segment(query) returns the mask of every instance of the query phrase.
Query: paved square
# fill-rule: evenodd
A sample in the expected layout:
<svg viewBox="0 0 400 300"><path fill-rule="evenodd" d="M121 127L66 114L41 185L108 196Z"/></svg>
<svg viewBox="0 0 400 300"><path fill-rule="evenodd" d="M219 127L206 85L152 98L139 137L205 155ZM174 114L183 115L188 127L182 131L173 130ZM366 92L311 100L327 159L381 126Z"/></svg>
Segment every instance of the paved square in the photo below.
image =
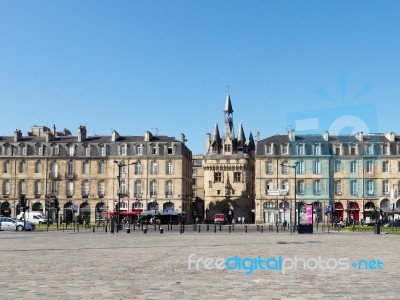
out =
<svg viewBox="0 0 400 300"><path fill-rule="evenodd" d="M178 227L174 227L174 231L166 231L162 234L150 227L147 235L138 230L127 233L123 231L113 234L98 230L94 234L91 230L47 232L0 232L0 270L0 299L134 299L210 299L214 298L241 299L400 299L400 235L364 233L316 233L312 235L301 235L288 232L258 232L252 226L246 234L242 226L236 226L235 232L229 233L226 227L222 232L206 231L203 224L201 234L188 226L184 234L179 233ZM215 264L218 258L226 259L237 256L241 258L277 258L281 256L289 266L290 259L298 258L298 270L254 270L250 275L246 275L246 270L205 269L204 262ZM350 264L361 260L372 261L368 268L376 268L367 270L362 263L360 270ZM345 269L333 269L340 258L349 264ZM319 257L328 264L328 269L316 268L316 262ZM300 258L305 260L310 269L304 270ZM193 260L190 270L188 262L191 253ZM379 259L382 263L380 270L376 263ZM275 267L271 259L268 266Z"/></svg>

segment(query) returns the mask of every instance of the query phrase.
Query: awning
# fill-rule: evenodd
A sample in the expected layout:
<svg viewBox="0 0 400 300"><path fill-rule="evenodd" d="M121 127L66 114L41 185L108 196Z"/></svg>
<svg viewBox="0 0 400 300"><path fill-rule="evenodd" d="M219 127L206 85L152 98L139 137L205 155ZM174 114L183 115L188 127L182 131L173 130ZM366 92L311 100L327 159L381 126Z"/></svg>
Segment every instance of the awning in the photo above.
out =
<svg viewBox="0 0 400 300"><path fill-rule="evenodd" d="M173 210L167 209L169 210L165 210L161 212L161 215L178 215L178 212L177 212Z"/></svg>
<svg viewBox="0 0 400 300"><path fill-rule="evenodd" d="M396 214L396 208L394 211L392 208L386 207L382 207L379 209L385 213L391 213L395 212Z"/></svg>
<svg viewBox="0 0 400 300"><path fill-rule="evenodd" d="M126 215L137 215L141 213L137 211L136 211L121 211L121 214Z"/></svg>

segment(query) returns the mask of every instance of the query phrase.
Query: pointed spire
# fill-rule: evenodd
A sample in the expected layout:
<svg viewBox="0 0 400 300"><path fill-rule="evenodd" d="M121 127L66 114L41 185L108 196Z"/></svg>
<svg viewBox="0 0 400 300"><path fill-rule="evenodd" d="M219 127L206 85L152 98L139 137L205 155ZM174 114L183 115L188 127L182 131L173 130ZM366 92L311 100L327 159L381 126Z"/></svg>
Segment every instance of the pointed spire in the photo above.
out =
<svg viewBox="0 0 400 300"><path fill-rule="evenodd" d="M255 144L253 136L251 132L250 131L248 144L249 150L255 150Z"/></svg>
<svg viewBox="0 0 400 300"><path fill-rule="evenodd" d="M229 114L233 113L233 110L230 97L230 94L228 93L226 98L225 109L224 107L224 112Z"/></svg>
<svg viewBox="0 0 400 300"><path fill-rule="evenodd" d="M219 132L218 125L216 122L214 129L211 141L211 144L217 143L218 145L220 142L220 137Z"/></svg>
<svg viewBox="0 0 400 300"><path fill-rule="evenodd" d="M243 128L241 121L239 125L238 138L238 142L240 142L244 144L246 141L246 140Z"/></svg>

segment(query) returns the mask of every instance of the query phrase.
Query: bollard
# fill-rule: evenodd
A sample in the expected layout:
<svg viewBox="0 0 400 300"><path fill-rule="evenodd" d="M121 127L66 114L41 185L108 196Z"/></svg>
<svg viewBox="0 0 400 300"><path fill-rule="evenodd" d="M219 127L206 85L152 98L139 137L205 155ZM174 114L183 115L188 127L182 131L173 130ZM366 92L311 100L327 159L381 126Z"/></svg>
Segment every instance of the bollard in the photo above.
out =
<svg viewBox="0 0 400 300"><path fill-rule="evenodd" d="M183 232L182 225L180 228L180 234L184 233Z"/></svg>
<svg viewBox="0 0 400 300"><path fill-rule="evenodd" d="M245 233L247 233L247 229L248 231L247 225L245 225Z"/></svg>
<svg viewBox="0 0 400 300"><path fill-rule="evenodd" d="M260 225L257 225L256 227L257 229L255 230L260 231Z"/></svg>
<svg viewBox="0 0 400 300"><path fill-rule="evenodd" d="M161 235L162 233L163 235L163 228L161 228L159 230Z"/></svg>
<svg viewBox="0 0 400 300"><path fill-rule="evenodd" d="M222 225L220 223L219 227L219 231L222 231Z"/></svg>
<svg viewBox="0 0 400 300"><path fill-rule="evenodd" d="M93 234L95 231L95 226L93 226L92 228Z"/></svg>
<svg viewBox="0 0 400 300"><path fill-rule="evenodd" d="M209 231L209 224L207 224L207 229L205 230Z"/></svg>
<svg viewBox="0 0 400 300"><path fill-rule="evenodd" d="M215 224L214 229L214 233L216 233L217 229Z"/></svg>
<svg viewBox="0 0 400 300"><path fill-rule="evenodd" d="M234 225L232 225L232 231L234 231Z"/></svg>
<svg viewBox="0 0 400 300"><path fill-rule="evenodd" d="M193 231L196 231L196 228L194 224L193 225Z"/></svg>
<svg viewBox="0 0 400 300"><path fill-rule="evenodd" d="M229 233L231 233L231 225L229 225Z"/></svg>
<svg viewBox="0 0 400 300"><path fill-rule="evenodd" d="M133 225L133 229L135 232L135 222Z"/></svg>
<svg viewBox="0 0 400 300"><path fill-rule="evenodd" d="M167 224L167 231L169 231L169 226L171 225Z"/></svg>
<svg viewBox="0 0 400 300"><path fill-rule="evenodd" d="M143 228L143 233L146 234L147 234L147 228Z"/></svg>
<svg viewBox="0 0 400 300"><path fill-rule="evenodd" d="M277 224L276 229L277 234L278 233L279 227Z"/></svg>
<svg viewBox="0 0 400 300"><path fill-rule="evenodd" d="M130 227L127 228L127 232L129 235L130 231Z"/></svg>
<svg viewBox="0 0 400 300"><path fill-rule="evenodd" d="M261 233L263 233L263 226L261 226Z"/></svg>
<svg viewBox="0 0 400 300"><path fill-rule="evenodd" d="M201 231L200 224L198 227L198 233L202 232Z"/></svg>

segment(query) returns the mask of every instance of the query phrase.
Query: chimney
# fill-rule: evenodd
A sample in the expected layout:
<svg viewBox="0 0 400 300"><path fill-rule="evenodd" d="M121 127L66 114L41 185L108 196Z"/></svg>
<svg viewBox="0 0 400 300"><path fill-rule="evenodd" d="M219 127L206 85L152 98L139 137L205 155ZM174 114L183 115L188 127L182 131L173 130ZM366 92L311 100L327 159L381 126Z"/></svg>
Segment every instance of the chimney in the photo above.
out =
<svg viewBox="0 0 400 300"><path fill-rule="evenodd" d="M295 140L295 130L293 129L291 129L288 134L288 137L290 142L294 142Z"/></svg>
<svg viewBox="0 0 400 300"><path fill-rule="evenodd" d="M207 133L206 136L206 149L208 150L210 146L211 140L211 133Z"/></svg>
<svg viewBox="0 0 400 300"><path fill-rule="evenodd" d="M52 138L53 136L51 131L46 131L45 134L45 138L46 142L48 142L52 141Z"/></svg>
<svg viewBox="0 0 400 300"><path fill-rule="evenodd" d="M119 138L119 134L114 130L113 129L111 138L112 142L114 142Z"/></svg>
<svg viewBox="0 0 400 300"><path fill-rule="evenodd" d="M152 137L152 136L151 132L147 131L145 131L144 137L144 141L147 142L151 141Z"/></svg>
<svg viewBox="0 0 400 300"><path fill-rule="evenodd" d="M22 134L21 130L16 129L14 133L14 142L17 142L21 140L22 138Z"/></svg>
<svg viewBox="0 0 400 300"><path fill-rule="evenodd" d="M87 130L86 132L86 127L82 125L81 124L78 128L78 142L82 142L86 140L86 136Z"/></svg>
<svg viewBox="0 0 400 300"><path fill-rule="evenodd" d="M260 132L258 131L256 135L256 141L259 142L261 138L260 136Z"/></svg>
<svg viewBox="0 0 400 300"><path fill-rule="evenodd" d="M356 134L356 138L360 141L362 142L363 140L363 132L361 132L363 131L359 132Z"/></svg>
<svg viewBox="0 0 400 300"><path fill-rule="evenodd" d="M385 134L385 136L390 142L394 142L395 140L395 134L394 132L390 132L390 133Z"/></svg>
<svg viewBox="0 0 400 300"><path fill-rule="evenodd" d="M328 131L324 131L323 136L323 138L325 141L329 141L329 132Z"/></svg>
<svg viewBox="0 0 400 300"><path fill-rule="evenodd" d="M182 144L185 144L186 141L185 134L181 133L181 140Z"/></svg>

